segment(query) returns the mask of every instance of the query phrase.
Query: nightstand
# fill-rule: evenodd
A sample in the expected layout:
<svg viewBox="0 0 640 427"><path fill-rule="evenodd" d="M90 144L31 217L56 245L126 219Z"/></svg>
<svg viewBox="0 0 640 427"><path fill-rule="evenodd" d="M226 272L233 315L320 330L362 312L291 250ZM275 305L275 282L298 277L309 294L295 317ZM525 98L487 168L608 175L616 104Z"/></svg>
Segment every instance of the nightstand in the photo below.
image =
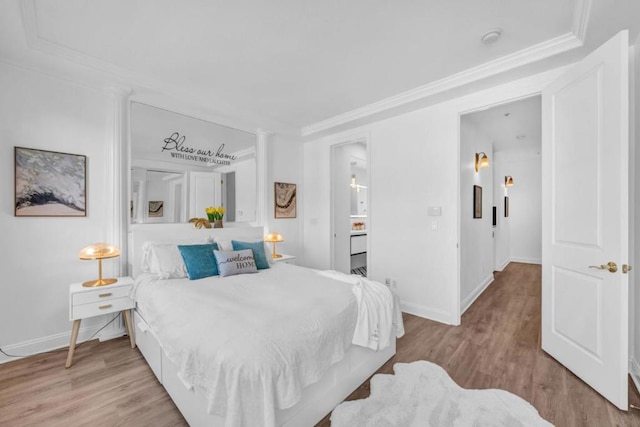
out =
<svg viewBox="0 0 640 427"><path fill-rule="evenodd" d="M122 312L125 322L127 332L130 338L131 348L135 348L135 341L132 327L131 314L130 310L135 307L135 303L129 296L131 290L133 285L133 279L130 277L120 277L116 283L108 285L96 287L83 287L81 283L75 283L70 285L69 292L69 319L73 321L73 325L67 360L65 367L69 368L72 364L73 357L81 321L83 319L116 312Z"/></svg>
<svg viewBox="0 0 640 427"><path fill-rule="evenodd" d="M296 256L292 255L282 254L279 255L283 255L279 258L272 258L272 262L275 263L279 263L296 264Z"/></svg>

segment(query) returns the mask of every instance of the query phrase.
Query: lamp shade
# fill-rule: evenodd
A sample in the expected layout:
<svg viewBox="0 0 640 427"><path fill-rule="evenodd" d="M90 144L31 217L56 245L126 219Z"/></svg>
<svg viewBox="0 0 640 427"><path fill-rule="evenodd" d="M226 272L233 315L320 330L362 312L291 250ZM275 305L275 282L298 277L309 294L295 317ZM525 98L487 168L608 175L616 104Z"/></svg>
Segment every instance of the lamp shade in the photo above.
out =
<svg viewBox="0 0 640 427"><path fill-rule="evenodd" d="M118 257L120 254L120 249L113 245L105 243L95 243L85 247L80 251L78 255L80 259L87 260L103 259L108 258Z"/></svg>
<svg viewBox="0 0 640 427"><path fill-rule="evenodd" d="M264 241L270 243L277 243L282 242L284 241L284 237L279 233L275 232L272 232L266 235Z"/></svg>
<svg viewBox="0 0 640 427"><path fill-rule="evenodd" d="M489 160L487 156L484 152L479 152L481 153L475 153L475 171L477 172L482 168L486 168L490 166Z"/></svg>
<svg viewBox="0 0 640 427"><path fill-rule="evenodd" d="M276 253L276 243L282 242L284 241L284 237L279 233L275 232L268 233L265 237L264 241L268 243L272 243L272 258L280 258L283 256L281 255Z"/></svg>
<svg viewBox="0 0 640 427"><path fill-rule="evenodd" d="M87 246L80 251L78 255L81 260L99 260L99 279L88 281L83 283L83 286L88 287L102 286L118 282L117 279L103 279L102 274L102 260L108 258L114 258L120 256L120 249L113 245L105 243L94 243L94 244Z"/></svg>

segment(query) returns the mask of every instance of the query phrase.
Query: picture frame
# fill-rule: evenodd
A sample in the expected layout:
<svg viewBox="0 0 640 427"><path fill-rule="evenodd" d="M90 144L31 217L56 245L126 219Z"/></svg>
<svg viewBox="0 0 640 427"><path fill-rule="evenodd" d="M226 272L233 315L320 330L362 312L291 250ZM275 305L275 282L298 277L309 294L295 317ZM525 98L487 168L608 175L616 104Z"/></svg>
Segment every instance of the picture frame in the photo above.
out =
<svg viewBox="0 0 640 427"><path fill-rule="evenodd" d="M504 201L504 217L509 217L509 197L507 196L505 196Z"/></svg>
<svg viewBox="0 0 640 427"><path fill-rule="evenodd" d="M163 217L163 201L149 201L148 204L148 215L150 218L154 218Z"/></svg>
<svg viewBox="0 0 640 427"><path fill-rule="evenodd" d="M14 146L14 217L87 217L86 200L86 184L87 159L85 155L73 154Z"/></svg>
<svg viewBox="0 0 640 427"><path fill-rule="evenodd" d="M473 189L473 218L482 218L482 187L474 184Z"/></svg>
<svg viewBox="0 0 640 427"><path fill-rule="evenodd" d="M297 198L296 196L297 188L296 184L288 183L274 182L274 218L296 218L297 212Z"/></svg>

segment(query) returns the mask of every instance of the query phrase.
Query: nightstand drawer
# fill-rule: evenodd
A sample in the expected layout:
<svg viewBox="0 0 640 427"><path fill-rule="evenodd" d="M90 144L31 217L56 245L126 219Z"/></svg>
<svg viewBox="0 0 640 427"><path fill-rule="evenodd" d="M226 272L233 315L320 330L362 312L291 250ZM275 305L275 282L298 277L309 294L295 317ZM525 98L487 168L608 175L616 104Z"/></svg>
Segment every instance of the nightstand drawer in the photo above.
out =
<svg viewBox="0 0 640 427"><path fill-rule="evenodd" d="M82 319L99 315L111 313L133 308L135 304L132 299L129 296L86 304L75 305L72 307L71 320Z"/></svg>
<svg viewBox="0 0 640 427"><path fill-rule="evenodd" d="M96 303L96 302L109 301L117 298L128 297L132 286L120 286L118 287L109 286L101 288L95 289L90 291L73 293L73 305L76 306L81 304Z"/></svg>

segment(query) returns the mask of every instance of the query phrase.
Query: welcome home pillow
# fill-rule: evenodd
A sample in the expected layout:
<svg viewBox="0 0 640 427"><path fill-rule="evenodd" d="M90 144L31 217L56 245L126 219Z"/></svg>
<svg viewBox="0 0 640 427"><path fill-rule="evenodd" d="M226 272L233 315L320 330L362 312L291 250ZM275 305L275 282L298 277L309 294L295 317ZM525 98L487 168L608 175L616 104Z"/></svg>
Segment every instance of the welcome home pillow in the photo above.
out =
<svg viewBox="0 0 640 427"><path fill-rule="evenodd" d="M211 244L191 245L178 245L178 249L184 261L189 279L192 280L218 275L218 270L216 260L213 252L218 249L217 243L209 243Z"/></svg>
<svg viewBox="0 0 640 427"><path fill-rule="evenodd" d="M260 241L256 242L247 242L232 240L232 245L234 250L243 250L248 249L252 250L255 258L257 269L266 269L270 268L268 260L266 255L264 246L264 242Z"/></svg>
<svg viewBox="0 0 640 427"><path fill-rule="evenodd" d="M214 250L213 252L216 259L220 276L223 277L248 273L257 273L257 268L253 252L250 248L245 250L233 251L224 251Z"/></svg>

